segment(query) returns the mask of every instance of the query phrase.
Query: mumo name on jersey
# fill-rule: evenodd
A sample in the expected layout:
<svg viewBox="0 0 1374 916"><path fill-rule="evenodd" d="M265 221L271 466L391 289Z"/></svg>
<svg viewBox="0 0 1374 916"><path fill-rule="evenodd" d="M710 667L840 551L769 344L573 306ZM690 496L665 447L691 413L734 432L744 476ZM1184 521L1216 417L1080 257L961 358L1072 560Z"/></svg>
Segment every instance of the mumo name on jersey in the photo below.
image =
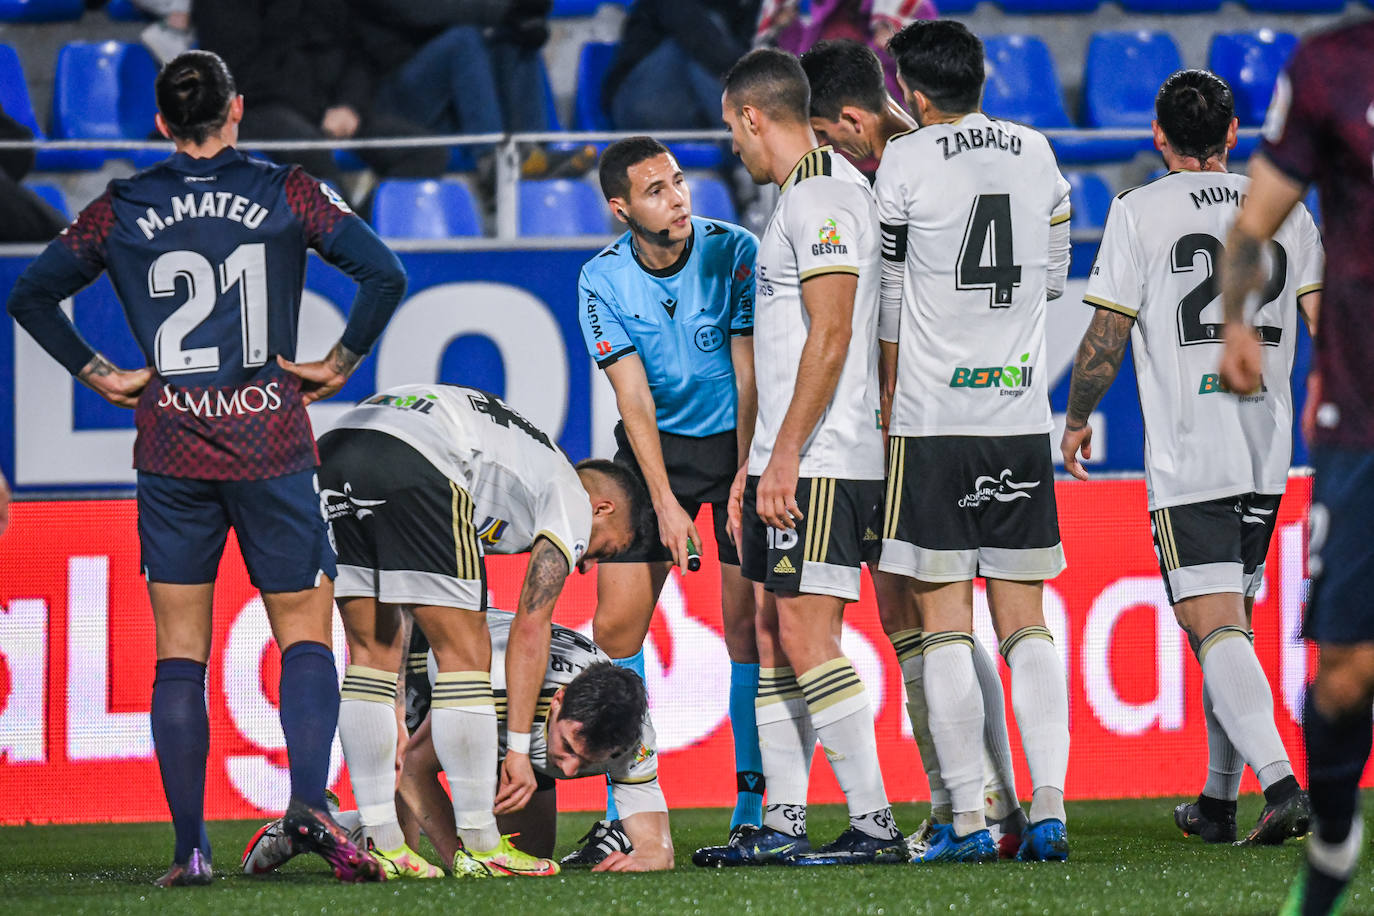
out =
<svg viewBox="0 0 1374 916"><path fill-rule="evenodd" d="M227 392L222 389L206 389L197 395L187 392L180 392L170 386L165 388L156 406L160 408L170 407L181 412L207 418L261 413L265 410L275 410L281 407L282 401L279 391L279 382L274 380L262 385L250 385Z"/></svg>
<svg viewBox="0 0 1374 916"><path fill-rule="evenodd" d="M976 149L993 148L1008 151L1014 155L1020 155L1022 148L1021 138L1008 133L998 127L990 125L985 128L957 130L952 136L937 137L935 141L940 144L945 160L949 159L965 151Z"/></svg>
<svg viewBox="0 0 1374 916"><path fill-rule="evenodd" d="M270 213L268 209L240 195L227 192L207 192L199 194L189 193L169 200L170 215L164 217L151 207L147 209L144 217L137 218L136 223L147 239L151 240L157 232L184 219L207 217L226 218L242 224L250 229L256 229Z"/></svg>

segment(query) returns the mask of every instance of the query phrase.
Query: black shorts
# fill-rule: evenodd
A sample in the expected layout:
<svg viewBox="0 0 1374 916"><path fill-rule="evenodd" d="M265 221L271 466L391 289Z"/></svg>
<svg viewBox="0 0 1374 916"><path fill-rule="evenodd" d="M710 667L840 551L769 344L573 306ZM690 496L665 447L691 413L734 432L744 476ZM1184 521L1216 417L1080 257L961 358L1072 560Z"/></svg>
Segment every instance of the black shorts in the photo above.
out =
<svg viewBox="0 0 1374 916"><path fill-rule="evenodd" d="M881 569L933 583L964 581L980 576L1008 580L1034 581L1052 578L1066 568L1057 521L1052 462L1048 434L997 437L959 436L890 437Z"/></svg>
<svg viewBox="0 0 1374 916"><path fill-rule="evenodd" d="M473 517L473 501L468 493L402 440L376 430L336 429L319 439L321 466L319 470L322 503L338 557L338 574L335 584L335 597L372 597L384 603L427 605L485 611L487 591L481 543Z"/></svg>
<svg viewBox="0 0 1374 916"><path fill-rule="evenodd" d="M851 602L859 599L861 562L876 562L880 545L879 530L882 520L883 480L849 480L830 478L800 478L795 499L804 516L792 530L770 528L759 519L756 506L758 476L749 476L743 496L741 571L745 578L763 584L767 590L778 593L831 595Z"/></svg>
<svg viewBox="0 0 1374 916"><path fill-rule="evenodd" d="M1249 599L1257 593L1262 582L1266 556L1275 526L1281 495L1248 493L1211 500L1157 509L1151 512L1151 528L1156 552L1170 604L1206 594L1238 593Z"/></svg>
<svg viewBox="0 0 1374 916"><path fill-rule="evenodd" d="M706 437L687 437L660 431L661 451L672 491L685 511L695 520L703 504L711 505L718 557L722 564L739 565L739 554L727 534L727 501L730 487L738 470L736 432L730 431ZM659 541L656 521L651 536L626 552L601 562L617 563L672 562L672 553ZM617 450L614 460L628 468L644 482L644 476L620 421L614 429Z"/></svg>
<svg viewBox="0 0 1374 916"><path fill-rule="evenodd" d="M1370 519L1374 517L1374 452L1326 447L1312 450L1314 474L1312 502L1309 512L1309 543L1308 570L1312 581L1302 635L1318 643L1344 645L1374 641L1374 605L1369 601L1369 584L1374 575L1374 538L1370 538Z"/></svg>

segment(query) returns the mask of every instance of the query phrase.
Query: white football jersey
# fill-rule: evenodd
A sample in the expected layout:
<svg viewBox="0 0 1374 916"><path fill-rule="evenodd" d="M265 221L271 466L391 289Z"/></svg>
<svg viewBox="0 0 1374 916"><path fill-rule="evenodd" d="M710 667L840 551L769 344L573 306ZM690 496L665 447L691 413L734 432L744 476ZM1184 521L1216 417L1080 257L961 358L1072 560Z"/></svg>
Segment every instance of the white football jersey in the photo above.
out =
<svg viewBox="0 0 1374 916"><path fill-rule="evenodd" d="M1290 379L1298 330L1298 297L1321 288L1324 259L1318 230L1304 206L1295 207L1264 255L1270 281L1248 311L1262 338L1262 390L1242 397L1223 389L1218 375L1224 322L1217 273L1226 237L1248 190L1249 178L1232 173L1178 171L1119 195L1113 203L1084 297L1086 303L1136 318L1131 337L1145 433L1145 467L1150 510L1251 492L1283 494L1289 470L1293 413Z"/></svg>
<svg viewBox="0 0 1374 916"><path fill-rule="evenodd" d="M992 119L977 111L952 123L931 125L889 140L874 185L884 234L885 258L905 265L889 274L900 277L899 358L890 432L905 436L963 435L1004 436L1046 433L1052 428L1045 363L1045 311L1051 228L1070 219L1069 190L1046 138L1028 126ZM884 281L884 303L896 295Z"/></svg>
<svg viewBox="0 0 1374 916"><path fill-rule="evenodd" d="M758 249L753 345L758 399L757 421L749 458L749 474L760 475L767 466L777 436L793 396L802 351L811 325L801 295L804 280L828 273L850 273L858 277L847 356L832 399L801 451L799 475L859 480L884 478L882 435L878 425L877 328L880 241L874 200L867 181L849 162L826 146L807 153L788 177Z"/></svg>
<svg viewBox="0 0 1374 916"><path fill-rule="evenodd" d="M398 386L372 396L341 416L334 428L372 429L386 433L408 443L451 480L460 485L473 502L472 515L483 553L512 554L528 551L537 537L544 535L564 552L572 569L585 553L592 522L592 504L573 466L554 441L494 395L477 389L446 384Z"/></svg>

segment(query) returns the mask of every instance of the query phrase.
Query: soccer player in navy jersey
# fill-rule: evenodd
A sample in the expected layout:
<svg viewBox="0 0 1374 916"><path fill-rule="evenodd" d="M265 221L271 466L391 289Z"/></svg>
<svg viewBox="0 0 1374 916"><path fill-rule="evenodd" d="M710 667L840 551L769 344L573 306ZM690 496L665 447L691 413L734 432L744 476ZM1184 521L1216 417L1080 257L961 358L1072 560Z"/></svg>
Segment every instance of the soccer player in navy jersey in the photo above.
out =
<svg viewBox="0 0 1374 916"><path fill-rule="evenodd" d="M11 293L7 309L50 355L108 401L136 410L135 465L142 564L156 625L157 661L151 708L152 733L175 831L173 866L157 885L208 884L212 879L210 847L204 831L203 804L209 730L203 689L211 639L214 579L229 527L235 529L251 580L260 589L282 658L280 714L290 768L291 796L285 824L306 849L321 853L341 880L379 880L380 866L351 842L325 810L325 786L339 703L338 682L331 645L332 583L336 566L314 481L318 455L305 405L336 393L379 334L405 291L405 274L397 259L330 189L299 169L252 159L234 149L244 102L221 58L194 50L169 61L156 79L157 127L177 145L173 157L126 180L115 180L25 271ZM322 361L294 364L302 282L309 247L360 284L344 334ZM118 369L84 340L58 304L100 276L107 270L148 366L132 370Z"/></svg>
<svg viewBox="0 0 1374 916"><path fill-rule="evenodd" d="M751 584L740 575L738 555L725 530L725 501L739 464L749 447L754 425L752 327L756 239L748 230L723 221L692 216L690 191L678 162L666 147L649 137L631 137L609 146L601 157L599 179L610 209L629 230L583 266L579 280L580 320L587 350L613 386L622 420L616 427L617 458L645 482L655 510L657 538L599 567L594 639L618 662L644 676L643 643L661 589L674 562L684 570L703 541L693 521L703 504L711 504L721 571L722 622L731 666L729 709L735 744L737 803L731 819L732 832L761 823L764 788L754 716L758 669ZM612 801L606 819L591 830L586 847L563 861L569 865L591 865L619 845Z"/></svg>
<svg viewBox="0 0 1374 916"><path fill-rule="evenodd" d="M1249 196L1231 231L1223 262L1223 299L1226 317L1222 378L1233 391L1251 391L1287 381L1261 378L1261 345L1245 314L1248 295L1265 284L1264 247L1312 182L1319 188L1326 254L1323 300L1315 346L1316 369L1310 381L1302 425L1312 447L1315 476L1309 520L1309 572L1313 581L1302 634L1320 646L1319 670L1305 697L1303 717L1314 832L1307 845L1307 864L1282 912L1308 914L1336 912L1363 849L1358 787L1374 738L1374 609L1367 594L1374 567L1368 520L1374 512L1374 413L1369 396L1374 335L1367 304L1374 285L1374 104L1374 22L1365 21L1318 34L1302 43L1278 82L1260 148L1251 163Z"/></svg>

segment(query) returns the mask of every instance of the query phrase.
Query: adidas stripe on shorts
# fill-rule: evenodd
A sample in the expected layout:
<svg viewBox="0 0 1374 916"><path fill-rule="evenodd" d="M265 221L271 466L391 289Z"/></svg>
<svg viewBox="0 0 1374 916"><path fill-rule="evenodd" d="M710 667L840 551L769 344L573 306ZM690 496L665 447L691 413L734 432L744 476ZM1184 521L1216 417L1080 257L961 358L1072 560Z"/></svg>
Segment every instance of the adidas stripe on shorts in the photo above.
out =
<svg viewBox="0 0 1374 916"><path fill-rule="evenodd" d="M865 562L876 562L881 544L882 506L884 483L880 480L851 480L831 478L799 478L795 502L803 514L794 529L776 529L766 526L757 515L758 476L749 476L744 493L741 546L741 573L749 580L763 584L768 591L784 594L811 594L836 596L847 601L858 601L860 590L860 565Z"/></svg>

